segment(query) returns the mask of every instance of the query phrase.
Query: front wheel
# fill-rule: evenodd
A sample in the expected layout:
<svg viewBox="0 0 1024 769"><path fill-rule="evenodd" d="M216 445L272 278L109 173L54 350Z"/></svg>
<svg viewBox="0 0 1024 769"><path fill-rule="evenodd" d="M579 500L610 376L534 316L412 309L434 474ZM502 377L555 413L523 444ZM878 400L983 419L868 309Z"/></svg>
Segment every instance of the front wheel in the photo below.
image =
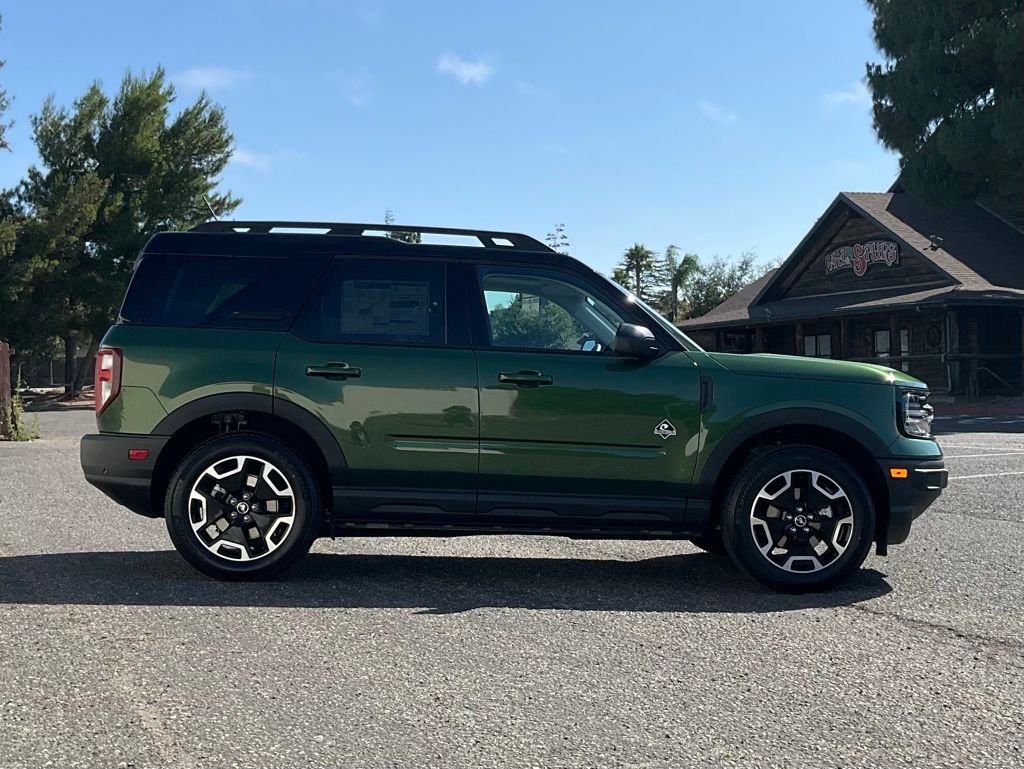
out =
<svg viewBox="0 0 1024 769"><path fill-rule="evenodd" d="M233 580L266 578L285 570L306 553L319 533L320 521L320 502L316 484L305 463L286 445L268 436L242 433L219 436L200 445L180 463L170 481L165 502L165 519L170 536L178 552L195 568L212 577Z"/></svg>
<svg viewBox="0 0 1024 769"><path fill-rule="evenodd" d="M799 592L822 589L845 579L864 562L874 537L875 513L870 495L858 473L838 455L813 447L783 447L758 456L741 471L726 495L722 523L723 541L732 560L750 575L769 587L788 592Z"/></svg>

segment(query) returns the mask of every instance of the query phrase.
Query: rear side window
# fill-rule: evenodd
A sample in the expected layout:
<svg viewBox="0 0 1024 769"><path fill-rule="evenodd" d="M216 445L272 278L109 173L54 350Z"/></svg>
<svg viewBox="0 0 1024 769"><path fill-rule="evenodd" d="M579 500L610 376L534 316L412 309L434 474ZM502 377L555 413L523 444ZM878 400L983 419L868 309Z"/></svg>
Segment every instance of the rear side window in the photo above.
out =
<svg viewBox="0 0 1024 769"><path fill-rule="evenodd" d="M298 335L314 341L333 342L362 342L445 345L445 263L419 260L375 260L345 259L336 261L325 275L315 294L306 305L293 330Z"/></svg>
<svg viewBox="0 0 1024 769"><path fill-rule="evenodd" d="M174 256L161 258L162 269L145 314L145 325L281 330L287 329L323 267L323 260L312 257L283 258Z"/></svg>
<svg viewBox="0 0 1024 769"><path fill-rule="evenodd" d="M142 323L152 294L161 272L161 258L141 258L137 264L133 274L119 314L119 321L125 323Z"/></svg>

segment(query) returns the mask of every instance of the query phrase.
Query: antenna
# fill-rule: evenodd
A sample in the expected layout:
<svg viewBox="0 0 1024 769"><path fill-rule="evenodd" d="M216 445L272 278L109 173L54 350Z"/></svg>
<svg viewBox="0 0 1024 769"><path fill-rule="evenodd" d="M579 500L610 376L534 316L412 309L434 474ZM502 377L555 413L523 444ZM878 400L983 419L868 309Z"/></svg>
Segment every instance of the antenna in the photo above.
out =
<svg viewBox="0 0 1024 769"><path fill-rule="evenodd" d="M204 194L203 199L207 206L212 216L214 221L219 221L218 217L207 196Z"/></svg>

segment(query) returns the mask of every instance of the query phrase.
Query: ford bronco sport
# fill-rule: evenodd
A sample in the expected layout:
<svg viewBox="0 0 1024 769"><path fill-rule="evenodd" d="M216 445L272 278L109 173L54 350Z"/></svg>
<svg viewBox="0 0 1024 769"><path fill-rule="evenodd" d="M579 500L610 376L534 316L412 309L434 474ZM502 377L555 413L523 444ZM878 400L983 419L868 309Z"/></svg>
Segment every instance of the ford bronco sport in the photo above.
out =
<svg viewBox="0 0 1024 769"><path fill-rule="evenodd" d="M831 585L860 567L873 542L879 553L907 538L912 522L947 485L941 450L932 438L925 383L879 365L772 355L708 354L644 303L585 265L516 233L355 224L210 222L187 232L163 232L151 238L138 259L118 320L104 338L96 360L96 410L99 432L82 438L81 461L87 480L136 514L164 518L172 541L183 557L203 573L225 579L265 578L296 562L319 536L537 534L584 538L690 539L707 550L724 549L737 565L773 589L800 591ZM368 234L385 230L459 236L477 245L436 245Z"/></svg>

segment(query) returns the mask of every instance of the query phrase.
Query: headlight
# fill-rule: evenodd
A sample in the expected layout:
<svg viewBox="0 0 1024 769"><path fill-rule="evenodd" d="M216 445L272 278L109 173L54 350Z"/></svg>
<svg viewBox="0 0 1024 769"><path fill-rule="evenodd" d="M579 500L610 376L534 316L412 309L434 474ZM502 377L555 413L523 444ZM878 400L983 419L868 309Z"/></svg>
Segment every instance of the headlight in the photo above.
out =
<svg viewBox="0 0 1024 769"><path fill-rule="evenodd" d="M931 438L931 426L933 418L933 408L927 401L928 394L927 390L900 388L897 391L897 416L899 429L905 436L917 438Z"/></svg>

